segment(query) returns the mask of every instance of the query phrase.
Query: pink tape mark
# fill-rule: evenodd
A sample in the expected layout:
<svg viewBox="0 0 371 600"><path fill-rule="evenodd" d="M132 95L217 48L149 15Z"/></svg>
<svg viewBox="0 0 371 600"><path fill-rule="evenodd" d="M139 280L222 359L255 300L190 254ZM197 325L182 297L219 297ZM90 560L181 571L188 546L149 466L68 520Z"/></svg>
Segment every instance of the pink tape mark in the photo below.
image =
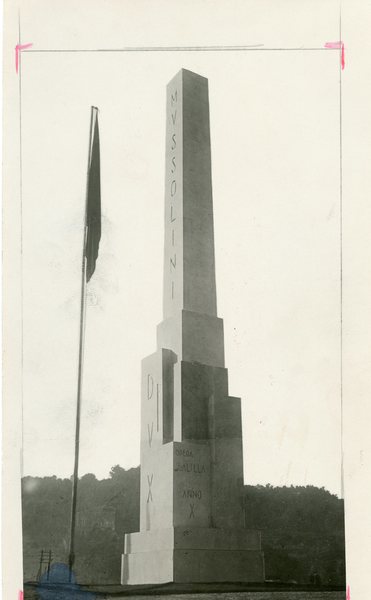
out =
<svg viewBox="0 0 371 600"><path fill-rule="evenodd" d="M346 600L350 600L351 596L350 595L350 587L348 584L346 592Z"/></svg>
<svg viewBox="0 0 371 600"><path fill-rule="evenodd" d="M21 590L19 590L18 596L18 600L24 600L24 592Z"/></svg>
<svg viewBox="0 0 371 600"><path fill-rule="evenodd" d="M344 42L340 41L336 41L338 42L329 42L325 43L324 47L326 48L333 49L341 49L341 67L343 71L345 67L345 53Z"/></svg>
<svg viewBox="0 0 371 600"><path fill-rule="evenodd" d="M15 63L16 73L18 73L19 65L19 55L21 51L30 48L33 44L31 43L27 43L29 44L17 44L15 47Z"/></svg>

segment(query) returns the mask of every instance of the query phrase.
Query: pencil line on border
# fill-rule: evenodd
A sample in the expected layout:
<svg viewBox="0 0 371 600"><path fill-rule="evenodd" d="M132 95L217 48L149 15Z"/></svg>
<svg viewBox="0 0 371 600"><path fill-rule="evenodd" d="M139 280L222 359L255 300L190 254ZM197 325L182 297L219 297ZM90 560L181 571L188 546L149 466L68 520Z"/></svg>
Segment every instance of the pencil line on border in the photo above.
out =
<svg viewBox="0 0 371 600"><path fill-rule="evenodd" d="M192 52L202 51L206 52L231 51L260 51L267 52L290 51L318 51L325 52L331 50L336 50L335 48L313 47L287 47L268 48L257 46L196 46L152 47L127 47L121 48L75 49L34 49L24 50L28 53L93 53L100 52L104 53L115 52L172 52L176 51L181 52Z"/></svg>

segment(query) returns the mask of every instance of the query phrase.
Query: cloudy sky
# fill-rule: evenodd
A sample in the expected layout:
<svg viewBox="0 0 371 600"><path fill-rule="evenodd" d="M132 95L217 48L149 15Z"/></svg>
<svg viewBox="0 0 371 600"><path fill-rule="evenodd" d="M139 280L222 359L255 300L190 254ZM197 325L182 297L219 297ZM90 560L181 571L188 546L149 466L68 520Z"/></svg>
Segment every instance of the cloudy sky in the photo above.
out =
<svg viewBox="0 0 371 600"><path fill-rule="evenodd" d="M146 52L22 53L22 121L24 393L23 420L24 474L68 476L72 473L77 370L81 248L90 110L91 105L99 106L102 180L102 238L96 271L89 285L81 437L80 473L91 472L106 478L113 464L129 467L139 464L140 398L140 360L155 350L155 330L162 317L162 284L166 84L182 66L209 78L218 314L224 319L226 355L231 395L242 397L245 483L312 484L340 493L340 333L339 150L338 51L261 51L214 52Z"/></svg>

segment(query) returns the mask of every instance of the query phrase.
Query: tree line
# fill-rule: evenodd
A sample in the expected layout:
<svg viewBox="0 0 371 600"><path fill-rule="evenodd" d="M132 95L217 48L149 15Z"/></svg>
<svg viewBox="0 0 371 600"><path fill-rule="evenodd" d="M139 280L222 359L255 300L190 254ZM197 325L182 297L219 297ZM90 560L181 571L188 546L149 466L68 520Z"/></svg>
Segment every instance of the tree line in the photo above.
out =
<svg viewBox="0 0 371 600"><path fill-rule="evenodd" d="M249 486L244 487L244 502L247 528L261 530L266 567L266 579L279 581L303 583L320 583L328 585L343 585L345 581L344 528L344 510L343 501L322 488L311 486L274 487L269 485ZM126 470L117 465L111 469L108 479L99 480L92 474L83 475L79 481L77 513L75 574L80 583L120 583L120 565L124 534L139 530L139 509L140 475L139 467ZM52 477L28 477L22 479L23 551L24 581L34 581L38 572L40 553L42 549L46 552L52 551L53 562L67 562L68 550L71 497L71 480Z"/></svg>

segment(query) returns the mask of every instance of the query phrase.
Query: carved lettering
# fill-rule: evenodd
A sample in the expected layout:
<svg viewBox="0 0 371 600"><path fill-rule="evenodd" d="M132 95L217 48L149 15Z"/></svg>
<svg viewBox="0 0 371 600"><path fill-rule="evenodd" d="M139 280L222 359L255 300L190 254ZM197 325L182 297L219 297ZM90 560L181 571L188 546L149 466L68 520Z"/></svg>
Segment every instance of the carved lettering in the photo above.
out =
<svg viewBox="0 0 371 600"><path fill-rule="evenodd" d="M201 490L188 489L183 491L183 498L192 499L199 499L199 501L202 497L202 493Z"/></svg>
<svg viewBox="0 0 371 600"><path fill-rule="evenodd" d="M190 503L190 513L189 518L192 519L190 518L195 518L194 510L195 506L194 503Z"/></svg>
<svg viewBox="0 0 371 600"><path fill-rule="evenodd" d="M193 453L192 450L181 448L176 448L176 450L175 451L177 456L192 457L193 457Z"/></svg>
<svg viewBox="0 0 371 600"><path fill-rule="evenodd" d="M153 472L151 475L147 475L148 488L147 503L152 502L153 500L152 490L153 476Z"/></svg>
<svg viewBox="0 0 371 600"><path fill-rule="evenodd" d="M149 424L147 424L148 434L148 440L150 448L152 444L153 433L153 421L151 424L151 428Z"/></svg>
<svg viewBox="0 0 371 600"><path fill-rule="evenodd" d="M177 463L175 468L174 471L193 473L197 474L201 474L206 473L206 466L198 463L182 463L184 464Z"/></svg>
<svg viewBox="0 0 371 600"><path fill-rule="evenodd" d="M177 163L178 159L177 150L177 134L176 129L178 121L177 112L178 114L177 106L178 98L177 89L174 89L170 94L170 121L168 122L170 126L170 140L168 141L170 152L172 152L168 159L170 162L168 168L170 168L170 181L166 184L170 186L170 198L176 200L177 190ZM178 213L174 210L174 206L170 203L170 223L174 223L177 219ZM176 268L176 254L174 253L170 260L169 270L171 274ZM175 226L172 226L171 235L171 245L174 249L175 243ZM175 282L171 280L171 299L174 300L175 296Z"/></svg>
<svg viewBox="0 0 371 600"><path fill-rule="evenodd" d="M150 400L153 394L153 384L154 386L153 378L149 373L147 376L147 399Z"/></svg>

